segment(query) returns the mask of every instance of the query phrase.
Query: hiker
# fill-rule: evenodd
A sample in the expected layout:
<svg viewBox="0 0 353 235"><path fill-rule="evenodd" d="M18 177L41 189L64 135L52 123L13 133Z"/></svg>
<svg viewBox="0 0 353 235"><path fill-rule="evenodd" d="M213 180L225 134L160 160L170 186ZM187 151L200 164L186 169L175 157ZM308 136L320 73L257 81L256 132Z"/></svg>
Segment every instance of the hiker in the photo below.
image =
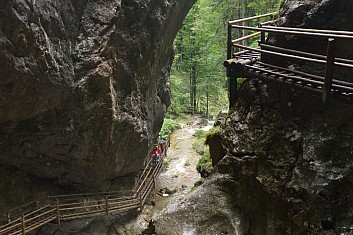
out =
<svg viewBox="0 0 353 235"><path fill-rule="evenodd" d="M156 143L154 146L154 148L152 152L152 166L155 167L158 163L160 159L162 156L162 152L160 148Z"/></svg>
<svg viewBox="0 0 353 235"><path fill-rule="evenodd" d="M164 140L160 143L160 147L162 151L163 156L165 156L165 155L166 141Z"/></svg>

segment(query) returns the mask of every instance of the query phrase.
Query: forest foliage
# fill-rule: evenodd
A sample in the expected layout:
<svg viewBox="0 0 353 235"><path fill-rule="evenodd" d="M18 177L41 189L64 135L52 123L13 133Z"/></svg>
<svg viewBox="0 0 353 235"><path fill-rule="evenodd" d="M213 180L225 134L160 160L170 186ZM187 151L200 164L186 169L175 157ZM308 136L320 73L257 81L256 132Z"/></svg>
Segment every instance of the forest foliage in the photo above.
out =
<svg viewBox="0 0 353 235"><path fill-rule="evenodd" d="M228 97L227 80L224 68L222 64L226 57L227 23L230 20L276 11L278 7L280 0L198 0L195 4L184 21L183 26L177 35L174 43L175 51L175 56L171 74L172 104L168 112L173 115L188 112L201 112L207 114L212 113L216 114L219 110L228 108Z"/></svg>

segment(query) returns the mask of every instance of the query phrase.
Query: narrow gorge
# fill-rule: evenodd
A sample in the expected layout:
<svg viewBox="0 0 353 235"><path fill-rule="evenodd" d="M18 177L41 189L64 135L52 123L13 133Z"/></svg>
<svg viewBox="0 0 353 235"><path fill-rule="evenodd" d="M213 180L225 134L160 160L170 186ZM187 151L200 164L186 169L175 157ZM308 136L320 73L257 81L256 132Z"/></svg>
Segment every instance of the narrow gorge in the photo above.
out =
<svg viewBox="0 0 353 235"><path fill-rule="evenodd" d="M173 42L195 0L0 0L0 211L5 211L29 201L46 199L47 195L131 189L135 183L135 177L144 166L145 161L158 137L167 110L171 103L170 72L174 55ZM298 235L323 234L329 231L338 234L343 226L349 227L353 220L353 104L334 100L326 105L322 104L321 96L278 84L250 78L245 80L239 89L237 102L221 125L220 131L207 139L214 167L212 175L173 205L153 218L156 234L162 235L185 234ZM282 0L278 26L333 30L353 31L353 2L349 0ZM266 41L284 47L326 54L321 50L322 40L301 40L294 36L270 34ZM125 223L120 217L115 221L100 219L78 233L73 232L68 234L95 234L87 230L94 227ZM353 58L353 45L343 42L337 54L342 57ZM288 63L283 66L322 73L317 67L299 63ZM352 73L344 71L337 75L346 81L353 82ZM42 234L54 234L50 223L42 230ZM268 59L283 65L283 61L269 57ZM192 233L183 233L184 228L189 229Z"/></svg>

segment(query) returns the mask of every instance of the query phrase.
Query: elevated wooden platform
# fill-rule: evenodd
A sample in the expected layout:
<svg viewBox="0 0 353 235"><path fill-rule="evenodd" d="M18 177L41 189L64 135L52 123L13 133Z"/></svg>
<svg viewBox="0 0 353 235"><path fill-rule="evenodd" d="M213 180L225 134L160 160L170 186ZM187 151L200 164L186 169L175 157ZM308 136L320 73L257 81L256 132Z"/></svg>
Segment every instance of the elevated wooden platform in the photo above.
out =
<svg viewBox="0 0 353 235"><path fill-rule="evenodd" d="M322 94L322 100L324 105L332 98L353 103L353 83L334 78L334 71L338 73L340 69L353 69L353 60L340 58L335 57L336 47L337 41L346 40L353 40L353 32L311 29L290 28L271 26L276 20L268 21L255 27L240 25L245 22L257 19L269 17L275 18L276 13L271 13L267 14L228 22L228 37L227 60L223 63L227 70L227 75L229 78L229 85L230 107L234 106L237 96L237 90L236 83L237 78L257 78L278 83L299 89L303 89ZM326 55L322 55L291 49L278 47L275 45L266 44L266 33L279 33L291 35L295 35L299 37L316 37L326 39L327 41ZM324 77L271 64L271 60L262 60L268 56L285 61L298 61L323 65ZM248 35L232 40L232 28L243 30L259 31ZM259 35L259 43L257 47L251 47L240 44ZM233 53L236 49L241 51Z"/></svg>

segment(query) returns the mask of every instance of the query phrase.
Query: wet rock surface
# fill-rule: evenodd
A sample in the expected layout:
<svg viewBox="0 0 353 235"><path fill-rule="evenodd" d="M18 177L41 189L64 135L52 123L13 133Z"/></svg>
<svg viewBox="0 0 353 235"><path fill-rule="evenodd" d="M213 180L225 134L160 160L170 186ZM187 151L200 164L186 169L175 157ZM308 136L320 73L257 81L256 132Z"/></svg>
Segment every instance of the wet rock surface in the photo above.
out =
<svg viewBox="0 0 353 235"><path fill-rule="evenodd" d="M227 119L220 136L223 147L226 151L226 155L216 166L218 172L230 176L231 180L236 186L233 190L235 207L241 211L241 222L243 229L251 234L322 234L323 230L332 228L338 231L341 226L349 224L353 215L350 209L353 202L351 182L353 161L352 143L353 131L353 112L351 106L336 102L326 106L321 106L321 97L306 93L261 82L257 80L249 80L244 83L239 92L239 100ZM324 228L322 224L330 224Z"/></svg>
<svg viewBox="0 0 353 235"><path fill-rule="evenodd" d="M83 188L90 187L94 190L107 190L111 185L111 179L139 171L142 167L152 142L156 139L165 112L170 103L169 70L172 57L172 43L183 19L194 1L170 1L160 0L156 1L114 0L103 1L83 0L28 1L22 0L2 0L0 6L0 165L13 167L26 174L46 179L57 185L69 185Z"/></svg>
<svg viewBox="0 0 353 235"><path fill-rule="evenodd" d="M239 219L240 215L233 200L234 194L233 186L235 186L228 177L218 175L209 180L184 197L168 205L160 214L155 217L156 222L155 223L157 234L164 235L197 234L238 234L240 230Z"/></svg>
<svg viewBox="0 0 353 235"><path fill-rule="evenodd" d="M207 182L200 180L200 176L196 170L196 166L197 162L200 157L192 148L192 141L196 139L193 135L196 129L203 127L191 120L191 126L186 126L172 134L171 145L168 151L167 159L169 162L167 169L163 171L156 182L156 186L155 191L147 201L142 212L134 219L122 225L116 226L119 232L123 230L125 234L147 234L154 233L160 235L205 234L241 234L242 228L239 223L241 214L235 206L233 199L235 197L234 192L235 185L230 176L216 174ZM165 194L161 195L161 189Z"/></svg>

